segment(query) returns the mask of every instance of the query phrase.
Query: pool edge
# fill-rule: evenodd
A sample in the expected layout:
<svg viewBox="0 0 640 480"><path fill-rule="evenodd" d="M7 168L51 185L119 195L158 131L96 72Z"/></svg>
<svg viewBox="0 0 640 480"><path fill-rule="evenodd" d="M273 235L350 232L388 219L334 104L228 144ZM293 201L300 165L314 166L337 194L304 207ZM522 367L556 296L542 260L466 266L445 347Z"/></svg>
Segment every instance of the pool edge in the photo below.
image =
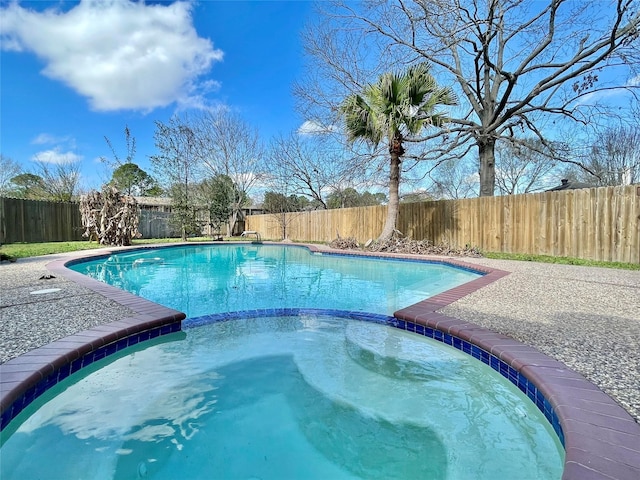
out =
<svg viewBox="0 0 640 480"><path fill-rule="evenodd" d="M412 324L430 328L457 337L474 345L502 361L533 384L543 395L557 416L564 437L565 463L562 480L608 479L629 480L640 478L640 448L632 449L630 445L640 445L640 426L628 412L598 387L562 363L521 342L472 323L442 314L437 311L468 294L505 276L508 272L496 270L476 280L395 312L393 316ZM475 283L475 288L460 288ZM523 391L517 380L510 379ZM415 331L410 325L406 330Z"/></svg>
<svg viewBox="0 0 640 480"><path fill-rule="evenodd" d="M441 314L438 310L483 287L509 274L505 271L466 263L449 257L444 257L336 250L325 246L292 242L290 246L305 247L314 252L347 255L432 261L483 273L482 277L400 310L393 314L396 318L458 337L496 356L530 381L542 392L556 413L563 431L566 455L563 476L564 480L607 478L623 480L640 478L640 449L632 449L630 445L640 445L640 426L629 413L596 386L563 364L522 343L479 326ZM119 320L67 337L26 353L0 365L0 410L4 427L8 411L13 407L15 402L29 392L48 388L47 381L79 358L102 350L107 356L108 346L122 345L123 339L140 337L143 342L147 331L158 335L168 333L167 326L179 329L185 315L92 279L69 269L64 266L78 259L105 256L123 249L83 252L46 264L49 270L60 275L135 311L137 315ZM186 244L136 246L129 249L167 248ZM275 242L263 242L268 245L285 245Z"/></svg>
<svg viewBox="0 0 640 480"><path fill-rule="evenodd" d="M80 252L76 255L52 261L45 266L53 273L91 290L133 311L133 315L115 320L59 339L18 356L0 365L0 432L25 408L49 388L81 368L132 345L181 330L181 321L187 317L184 313L165 307L93 279L67 268L66 264L73 263L75 260L109 255L117 250L101 250L97 252Z"/></svg>

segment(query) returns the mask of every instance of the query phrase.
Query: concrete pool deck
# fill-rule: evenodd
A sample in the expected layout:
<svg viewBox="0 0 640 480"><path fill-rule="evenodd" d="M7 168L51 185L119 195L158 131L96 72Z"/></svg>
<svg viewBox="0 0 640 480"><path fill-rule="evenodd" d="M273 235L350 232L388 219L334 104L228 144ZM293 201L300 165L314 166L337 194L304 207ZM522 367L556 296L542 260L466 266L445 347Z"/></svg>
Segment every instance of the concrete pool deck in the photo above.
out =
<svg viewBox="0 0 640 480"><path fill-rule="evenodd" d="M570 454L573 459L565 470L565 478L640 478L640 427L637 423L640 419L640 272L595 268L469 258L460 258L463 263L511 272L480 289L454 301L432 310L442 317L473 324L519 341L560 362L584 377L615 400L629 415L617 415L604 408L602 415L611 425L609 438L595 440L619 446L613 454L603 454L598 445L593 445L598 451L588 451L589 441L584 441ZM34 258L0 265L0 362L6 362L32 350L89 329L103 328L107 324L125 319L151 322L154 317L176 313L146 302L145 311L140 312L140 302L127 303L129 294L117 298L111 286L101 292L75 281L60 268L64 261L92 252L75 253ZM588 392L577 387L576 397ZM52 271L46 267L51 261L57 266ZM32 293L50 289L61 289L48 293ZM53 273L57 278L40 279Z"/></svg>

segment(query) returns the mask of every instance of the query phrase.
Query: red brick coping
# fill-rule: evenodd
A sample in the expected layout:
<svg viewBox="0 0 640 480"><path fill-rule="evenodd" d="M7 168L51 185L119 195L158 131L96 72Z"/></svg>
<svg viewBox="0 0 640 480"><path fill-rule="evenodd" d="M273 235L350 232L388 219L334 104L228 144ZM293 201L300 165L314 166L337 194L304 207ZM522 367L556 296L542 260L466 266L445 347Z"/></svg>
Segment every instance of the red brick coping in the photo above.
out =
<svg viewBox="0 0 640 480"><path fill-rule="evenodd" d="M563 432L566 454L562 480L580 480L603 479L640 480L640 425L620 406L597 387L561 363L522 343L473 324L438 313L439 309L509 274L508 272L470 264L448 258L333 250L318 246L297 244L307 247L311 252L408 259L424 259L484 273L482 277L398 311L393 316L406 322L407 330L416 331L416 325L427 327L459 338L476 346L507 364L534 384L557 414ZM126 345L126 338L145 339L145 332L168 332L177 330L185 314L161 306L66 268L65 264L77 259L106 256L113 252L101 250L97 253L78 252L77 257L54 261L46 266L49 270L90 289L133 310L137 314L56 341L27 353L0 365L0 411L3 415L31 389L66 366L92 352L109 346ZM150 245L142 248L171 247L166 245Z"/></svg>
<svg viewBox="0 0 640 480"><path fill-rule="evenodd" d="M134 311L134 315L95 327L55 341L14 358L0 365L0 411L3 426L24 408L48 388L64 378L56 372L64 371L64 377L98 359L90 353L103 350L105 356L139 342L161 335L179 331L182 320L186 318L185 314L149 301L66 268L65 264L81 258L108 256L110 252L102 249L98 253L90 252L78 252L78 256L50 262L46 267L55 275L64 277L92 290Z"/></svg>

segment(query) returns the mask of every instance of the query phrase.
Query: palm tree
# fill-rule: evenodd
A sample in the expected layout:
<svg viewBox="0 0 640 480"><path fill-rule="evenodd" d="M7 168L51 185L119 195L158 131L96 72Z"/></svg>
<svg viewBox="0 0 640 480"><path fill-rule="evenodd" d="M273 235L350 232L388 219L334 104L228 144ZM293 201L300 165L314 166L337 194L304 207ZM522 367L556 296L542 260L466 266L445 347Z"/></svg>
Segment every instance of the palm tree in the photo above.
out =
<svg viewBox="0 0 640 480"><path fill-rule="evenodd" d="M341 107L341 112L344 116L347 135L350 143L360 139L371 143L377 147L384 139L389 143L390 165L388 215L383 230L378 238L378 242L383 242L391 238L396 228L399 205L400 164L401 158L405 151L403 145L407 135L415 135L428 126L441 126L448 119L442 114L434 111L438 105L456 105L456 97L449 88L440 88L429 72L430 67L428 63L421 63L410 67L403 73L386 73L380 76L377 83L367 85L361 95L353 94L347 97Z"/></svg>

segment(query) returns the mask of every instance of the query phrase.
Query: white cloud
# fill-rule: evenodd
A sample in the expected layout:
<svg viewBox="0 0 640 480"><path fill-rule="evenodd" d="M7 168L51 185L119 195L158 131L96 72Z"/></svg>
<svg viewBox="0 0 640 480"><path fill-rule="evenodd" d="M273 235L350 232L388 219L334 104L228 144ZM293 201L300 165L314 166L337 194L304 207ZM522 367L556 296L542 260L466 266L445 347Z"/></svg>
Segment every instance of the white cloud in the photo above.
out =
<svg viewBox="0 0 640 480"><path fill-rule="evenodd" d="M15 2L0 10L3 17L2 49L33 52L47 63L42 74L64 83L88 99L93 109L106 111L123 109L150 110L202 93L197 78L208 72L213 62L222 60L222 51L214 49L211 40L199 37L192 23L191 3L179 1L169 5L153 5L125 0L84 0L68 12L52 9L40 12L24 8ZM211 81L204 85L205 90L211 88Z"/></svg>
<svg viewBox="0 0 640 480"><path fill-rule="evenodd" d="M298 134L303 135L311 135L322 134L330 132L333 132L337 130L334 125L325 126L318 122L314 121L307 120L297 130Z"/></svg>
<svg viewBox="0 0 640 480"><path fill-rule="evenodd" d="M41 133L32 140L31 143L37 145L56 143L57 139L53 135L46 133Z"/></svg>
<svg viewBox="0 0 640 480"><path fill-rule="evenodd" d="M43 145L64 144L71 148L75 148L76 143L74 138L69 136L57 136L47 133L41 133L31 140L31 144L38 145Z"/></svg>
<svg viewBox="0 0 640 480"><path fill-rule="evenodd" d="M640 84L640 75L631 78L623 85L618 86L618 85L607 86L606 89L598 90L584 95L577 100L576 105L589 105L609 99L610 102L616 99L626 96L631 88L637 88Z"/></svg>
<svg viewBox="0 0 640 480"><path fill-rule="evenodd" d="M50 163L55 164L65 164L77 162L81 161L83 157L74 153L70 151L62 152L60 148L56 146L56 148L39 152L32 156L32 160L40 162Z"/></svg>
<svg viewBox="0 0 640 480"><path fill-rule="evenodd" d="M636 86L640 86L640 75L638 75L636 76L631 78L626 84L626 86L632 87Z"/></svg>

